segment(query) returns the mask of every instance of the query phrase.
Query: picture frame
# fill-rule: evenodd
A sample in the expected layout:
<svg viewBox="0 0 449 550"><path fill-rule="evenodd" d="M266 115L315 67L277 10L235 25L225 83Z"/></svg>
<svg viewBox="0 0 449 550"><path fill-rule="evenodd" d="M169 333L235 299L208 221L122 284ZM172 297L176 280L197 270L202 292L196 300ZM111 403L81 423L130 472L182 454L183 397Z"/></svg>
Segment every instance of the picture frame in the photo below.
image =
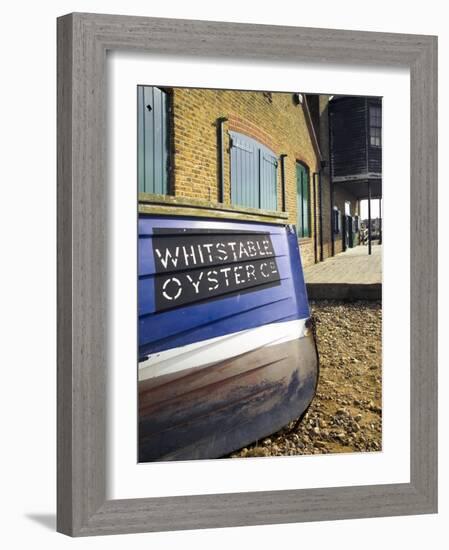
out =
<svg viewBox="0 0 449 550"><path fill-rule="evenodd" d="M437 512L437 38L431 36L136 17L74 13L58 18L58 280L57 531L73 536L78 536L256 525L324 520L433 513ZM115 49L160 54L210 56L231 59L241 56L252 59L381 65L410 68L411 130L411 238L410 461L410 483L391 484L110 500L106 499L106 400L105 391L108 360L107 337L107 249L108 243L106 161L106 51Z"/></svg>

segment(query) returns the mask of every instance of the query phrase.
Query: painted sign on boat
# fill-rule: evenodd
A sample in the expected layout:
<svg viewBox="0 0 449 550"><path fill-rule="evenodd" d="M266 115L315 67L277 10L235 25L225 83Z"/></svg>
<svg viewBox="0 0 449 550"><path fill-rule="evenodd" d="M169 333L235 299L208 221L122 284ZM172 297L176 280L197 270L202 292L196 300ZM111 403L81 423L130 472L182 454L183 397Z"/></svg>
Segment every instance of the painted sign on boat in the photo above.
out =
<svg viewBox="0 0 449 550"><path fill-rule="evenodd" d="M181 228L170 232L160 228L155 228L152 243L155 267L155 296L156 310L161 311L166 309L243 291L254 291L263 285L280 284L280 275L270 234L264 233L233 231L215 233L209 230Z"/></svg>

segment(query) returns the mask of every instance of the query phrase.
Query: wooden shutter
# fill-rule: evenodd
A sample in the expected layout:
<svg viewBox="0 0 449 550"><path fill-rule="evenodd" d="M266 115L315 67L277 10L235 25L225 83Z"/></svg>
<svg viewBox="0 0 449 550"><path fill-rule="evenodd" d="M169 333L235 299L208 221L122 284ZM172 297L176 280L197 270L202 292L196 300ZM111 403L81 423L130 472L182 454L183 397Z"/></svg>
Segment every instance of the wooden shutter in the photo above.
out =
<svg viewBox="0 0 449 550"><path fill-rule="evenodd" d="M297 162L296 167L297 189L297 233L299 237L310 237L310 204L309 189L308 172L305 166Z"/></svg>
<svg viewBox="0 0 449 550"><path fill-rule="evenodd" d="M232 204L249 207L259 208L259 153L258 148L255 142L249 138L238 133L230 132L231 138L231 198Z"/></svg>
<svg viewBox="0 0 449 550"><path fill-rule="evenodd" d="M248 207L277 210L277 159L271 151L255 140L237 132L229 132L231 139L231 200L232 204Z"/></svg>
<svg viewBox="0 0 449 550"><path fill-rule="evenodd" d="M139 192L158 194L168 194L169 137L168 132L168 108L167 93L159 88L148 86L138 86L138 184Z"/></svg>
<svg viewBox="0 0 449 550"><path fill-rule="evenodd" d="M296 173L297 195L297 215L296 230L299 237L303 237L303 222L302 224L303 216L302 211L303 207L302 192L302 165L296 163Z"/></svg>
<svg viewBox="0 0 449 550"><path fill-rule="evenodd" d="M261 147L260 150L260 208L270 210L277 210L277 169L278 163L276 157L266 149Z"/></svg>
<svg viewBox="0 0 449 550"><path fill-rule="evenodd" d="M303 237L310 237L310 222L309 217L310 219L309 212L310 204L309 189L308 174L306 168L302 166L302 179L303 193L302 197L303 203Z"/></svg>

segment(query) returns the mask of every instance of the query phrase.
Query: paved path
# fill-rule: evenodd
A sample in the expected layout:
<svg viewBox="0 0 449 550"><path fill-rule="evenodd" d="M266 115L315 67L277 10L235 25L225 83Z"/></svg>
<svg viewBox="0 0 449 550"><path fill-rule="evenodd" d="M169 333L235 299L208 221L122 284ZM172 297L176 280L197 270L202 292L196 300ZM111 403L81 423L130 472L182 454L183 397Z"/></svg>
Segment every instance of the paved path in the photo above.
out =
<svg viewBox="0 0 449 550"><path fill-rule="evenodd" d="M304 271L309 297L313 299L376 299L381 299L382 271L382 245L372 245L372 254L368 256L368 247L359 245L324 261L305 268Z"/></svg>

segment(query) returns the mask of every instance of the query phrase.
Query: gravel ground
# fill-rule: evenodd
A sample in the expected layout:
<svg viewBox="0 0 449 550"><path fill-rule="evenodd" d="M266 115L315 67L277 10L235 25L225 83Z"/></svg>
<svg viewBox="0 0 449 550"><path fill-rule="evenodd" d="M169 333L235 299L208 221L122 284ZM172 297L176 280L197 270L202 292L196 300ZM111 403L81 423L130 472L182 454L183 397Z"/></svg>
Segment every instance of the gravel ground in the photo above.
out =
<svg viewBox="0 0 449 550"><path fill-rule="evenodd" d="M312 312L316 322L316 333L320 364L320 376L316 395L303 418L295 420L278 432L230 455L234 457L275 456L376 451L381 450L382 419L381 412L381 302L356 302L352 303L328 301L311 302Z"/></svg>

